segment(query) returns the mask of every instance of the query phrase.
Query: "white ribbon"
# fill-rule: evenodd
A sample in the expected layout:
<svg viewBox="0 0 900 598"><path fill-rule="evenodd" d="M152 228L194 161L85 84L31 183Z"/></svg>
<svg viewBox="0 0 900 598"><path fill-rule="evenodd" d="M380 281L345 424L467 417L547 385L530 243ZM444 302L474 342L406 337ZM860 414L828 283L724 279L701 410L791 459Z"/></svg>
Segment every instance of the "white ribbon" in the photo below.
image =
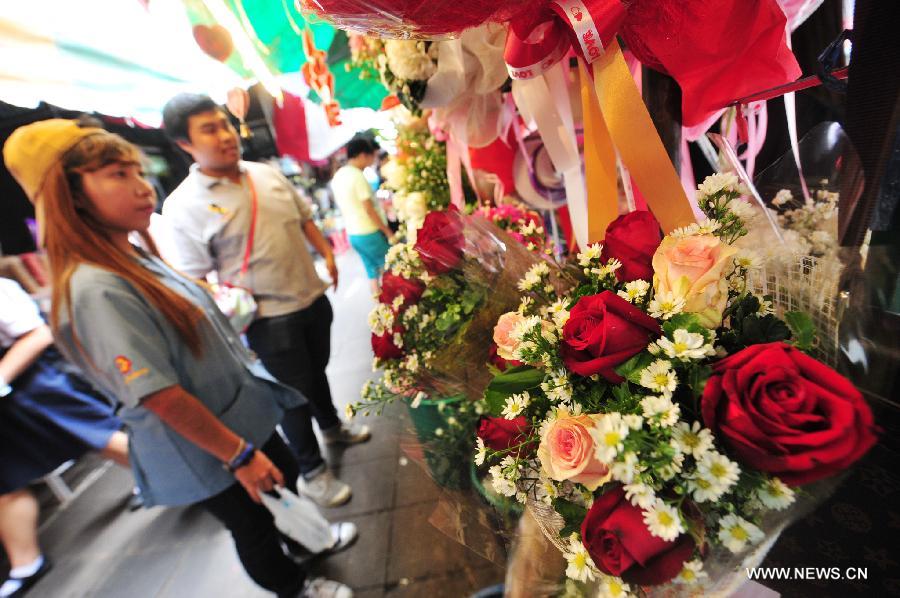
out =
<svg viewBox="0 0 900 598"><path fill-rule="evenodd" d="M581 248L588 245L588 217L586 187L574 127L574 121L571 108L568 78L562 63L557 63L541 76L533 79L513 81L512 92L517 105L524 117L535 122L554 167L563 175L570 216L576 241Z"/></svg>

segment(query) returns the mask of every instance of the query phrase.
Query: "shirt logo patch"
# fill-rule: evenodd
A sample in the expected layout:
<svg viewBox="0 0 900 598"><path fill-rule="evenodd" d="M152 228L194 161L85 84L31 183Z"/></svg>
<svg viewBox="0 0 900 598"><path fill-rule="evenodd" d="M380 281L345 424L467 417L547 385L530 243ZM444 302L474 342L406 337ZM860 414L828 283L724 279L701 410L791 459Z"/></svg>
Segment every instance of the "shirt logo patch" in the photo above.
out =
<svg viewBox="0 0 900 598"><path fill-rule="evenodd" d="M122 375L126 375L131 371L132 365L131 360L126 357L122 355L118 355L120 356L115 357L114 362L116 367Z"/></svg>
<svg viewBox="0 0 900 598"><path fill-rule="evenodd" d="M223 216L228 214L228 210L225 208L214 203L208 205L208 208L213 212Z"/></svg>

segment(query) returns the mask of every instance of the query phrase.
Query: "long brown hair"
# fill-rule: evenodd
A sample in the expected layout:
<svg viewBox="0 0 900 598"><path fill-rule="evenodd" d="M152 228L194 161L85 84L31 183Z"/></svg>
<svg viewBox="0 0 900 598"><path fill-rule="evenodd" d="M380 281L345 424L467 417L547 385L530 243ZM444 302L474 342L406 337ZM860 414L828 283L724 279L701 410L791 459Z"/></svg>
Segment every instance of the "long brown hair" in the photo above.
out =
<svg viewBox="0 0 900 598"><path fill-rule="evenodd" d="M81 348L74 326L70 287L71 276L80 264L91 264L112 272L129 282L165 316L194 355L199 355L202 349L198 323L203 316L201 311L190 301L165 285L150 272L112 242L105 229L79 204L88 201L82 188L81 175L86 172L92 172L116 162L134 162L140 159L139 149L117 135L103 131L85 138L72 148L48 173L36 202L36 212L50 264L52 286L51 329L58 330L60 306L65 303L76 345ZM146 231L140 231L141 236L152 253L159 256L156 246Z"/></svg>

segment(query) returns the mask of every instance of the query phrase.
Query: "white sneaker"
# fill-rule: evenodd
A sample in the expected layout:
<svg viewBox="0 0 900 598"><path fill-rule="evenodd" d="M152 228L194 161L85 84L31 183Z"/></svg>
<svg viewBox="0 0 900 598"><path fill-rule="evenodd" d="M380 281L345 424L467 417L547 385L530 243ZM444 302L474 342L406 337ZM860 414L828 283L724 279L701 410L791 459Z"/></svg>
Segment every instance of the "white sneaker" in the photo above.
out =
<svg viewBox="0 0 900 598"><path fill-rule="evenodd" d="M322 465L322 470L308 481L302 474L297 481L297 485L299 492L308 497L322 507L336 507L349 501L352 495L352 491L349 485L337 479L326 467Z"/></svg>
<svg viewBox="0 0 900 598"><path fill-rule="evenodd" d="M299 598L353 598L353 592L351 588L338 582L319 577L306 580Z"/></svg>
<svg viewBox="0 0 900 598"><path fill-rule="evenodd" d="M326 444L335 444L339 443L348 444L355 444L364 442L370 439L371 435L369 427L364 424L359 424L348 422L343 422L338 426L336 426L332 429L323 431L323 436Z"/></svg>

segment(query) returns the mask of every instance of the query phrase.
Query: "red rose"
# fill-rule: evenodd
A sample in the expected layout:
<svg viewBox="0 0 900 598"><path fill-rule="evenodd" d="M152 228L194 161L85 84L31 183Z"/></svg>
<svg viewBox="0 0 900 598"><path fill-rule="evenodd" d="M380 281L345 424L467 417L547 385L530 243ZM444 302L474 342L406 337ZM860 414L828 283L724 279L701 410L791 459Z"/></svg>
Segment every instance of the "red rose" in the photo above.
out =
<svg viewBox="0 0 900 598"><path fill-rule="evenodd" d="M696 545L690 534L682 534L673 541L667 541L652 535L643 520L643 511L625 498L625 492L620 485L595 499L582 524L582 541L595 564L601 572L622 578L625 582L641 585L658 585L673 579L683 568L684 563L692 557Z"/></svg>
<svg viewBox="0 0 900 598"><path fill-rule="evenodd" d="M482 439L486 447L496 451L505 450L522 443L526 440L529 432L530 426L527 420L523 415L510 420L504 418L485 416L480 419L477 436ZM534 447L520 447L519 453Z"/></svg>
<svg viewBox="0 0 900 598"><path fill-rule="evenodd" d="M403 351L394 343L393 336L396 333L402 334L403 330L401 327L396 327L391 331L386 331L383 335L377 336L373 333L371 337L371 342L373 351L376 357L383 360L399 358L403 356Z"/></svg>
<svg viewBox="0 0 900 598"><path fill-rule="evenodd" d="M408 279L390 272L383 274L382 281L382 290L379 296L379 301L384 304L391 306L396 297L403 296L404 300L401 309L418 302L425 290L425 285L420 281Z"/></svg>
<svg viewBox="0 0 900 598"><path fill-rule="evenodd" d="M610 382L619 383L624 380L612 369L645 349L649 342L658 337L661 331L657 322L648 315L611 291L604 291L599 294L581 297L572 309L568 320L564 327L561 345L561 355L568 369L582 376L600 374Z"/></svg>
<svg viewBox="0 0 900 598"><path fill-rule="evenodd" d="M460 214L454 210L446 211L431 211L426 216L422 228L418 231L415 249L419 254L426 269L430 274L436 275L445 273L455 268L462 258L465 239L463 233L463 225Z"/></svg>
<svg viewBox="0 0 900 598"><path fill-rule="evenodd" d="M620 282L629 282L639 279L651 281L653 277L652 258L662 239L659 223L649 211L636 211L618 217L607 228L601 258L605 261L611 258L617 258L623 265L615 272Z"/></svg>
<svg viewBox="0 0 900 598"><path fill-rule="evenodd" d="M864 455L877 441L872 412L860 393L848 380L827 366L784 343L771 343L751 346L716 363L703 395L701 404L703 421L742 463L777 476L788 484L797 485L809 483L839 473Z"/></svg>

